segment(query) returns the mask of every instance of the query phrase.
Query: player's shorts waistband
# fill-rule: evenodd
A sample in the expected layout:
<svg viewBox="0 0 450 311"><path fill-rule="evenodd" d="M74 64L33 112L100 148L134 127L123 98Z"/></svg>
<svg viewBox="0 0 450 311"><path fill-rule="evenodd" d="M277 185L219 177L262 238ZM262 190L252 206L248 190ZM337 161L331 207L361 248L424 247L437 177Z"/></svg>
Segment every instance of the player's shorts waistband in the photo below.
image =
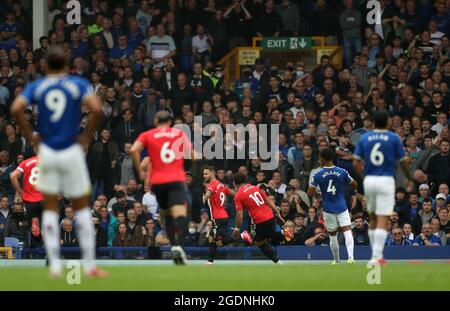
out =
<svg viewBox="0 0 450 311"><path fill-rule="evenodd" d="M67 150L71 149L75 147L81 147L80 143L76 142L71 142L70 144L61 146L57 148L50 146L44 142L40 142L39 144L39 148L45 148L51 150L55 152L63 152Z"/></svg>

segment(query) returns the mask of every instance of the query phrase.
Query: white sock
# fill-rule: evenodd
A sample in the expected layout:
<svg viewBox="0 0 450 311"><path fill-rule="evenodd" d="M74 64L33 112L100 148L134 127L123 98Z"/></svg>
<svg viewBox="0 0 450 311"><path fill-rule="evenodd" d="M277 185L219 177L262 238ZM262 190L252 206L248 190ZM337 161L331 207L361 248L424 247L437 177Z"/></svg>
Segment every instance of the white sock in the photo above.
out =
<svg viewBox="0 0 450 311"><path fill-rule="evenodd" d="M373 233L374 239L374 243L372 249L372 258L376 259L380 259L383 258L383 252L387 236L387 231L384 229L378 228L374 230L374 235Z"/></svg>
<svg viewBox="0 0 450 311"><path fill-rule="evenodd" d="M76 232L78 239L79 244L82 252L83 266L85 271L89 271L95 267L95 236L94 227L92 221L91 212L90 208L87 207L75 212L76 222Z"/></svg>
<svg viewBox="0 0 450 311"><path fill-rule="evenodd" d="M44 210L42 216L42 234L49 263L51 271L56 272L61 272L62 268L60 257L60 232L59 219L59 215L56 211L50 210Z"/></svg>
<svg viewBox="0 0 450 311"><path fill-rule="evenodd" d="M376 230L372 229L369 229L368 231L369 241L372 248L373 248L374 242L374 231Z"/></svg>
<svg viewBox="0 0 450 311"><path fill-rule="evenodd" d="M330 240L330 246L334 260L337 262L341 261L340 260L339 255L339 245L337 237L337 233L335 236L331 235L329 236Z"/></svg>
<svg viewBox="0 0 450 311"><path fill-rule="evenodd" d="M353 237L352 232L351 230L348 230L344 232L345 242L349 259L353 259L354 245L354 241Z"/></svg>

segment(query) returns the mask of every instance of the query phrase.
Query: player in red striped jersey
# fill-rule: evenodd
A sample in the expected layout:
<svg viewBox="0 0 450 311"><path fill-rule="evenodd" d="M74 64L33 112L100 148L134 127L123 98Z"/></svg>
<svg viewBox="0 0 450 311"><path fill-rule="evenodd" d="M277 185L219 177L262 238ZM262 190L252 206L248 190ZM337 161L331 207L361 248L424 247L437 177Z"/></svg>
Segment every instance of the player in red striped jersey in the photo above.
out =
<svg viewBox="0 0 450 311"><path fill-rule="evenodd" d="M184 243L188 223L186 206L187 202L184 165L184 156L191 156L193 153L191 143L186 135L182 130L171 127L172 120L170 115L166 110L156 112L155 119L156 128L141 133L132 146L131 153L135 167L140 177L145 176L144 170L147 169L149 177L149 183L161 209L161 215L164 219L165 226L168 237L171 243L171 253L174 263L178 265L182 265L186 263L186 255L182 247ZM149 156L145 165L141 161L140 153L144 147L147 151Z"/></svg>
<svg viewBox="0 0 450 311"><path fill-rule="evenodd" d="M34 187L37 185L39 173L38 162L38 158L36 155L21 162L14 172L11 173L10 178L12 184L16 191L16 198L22 200L28 215L31 220L31 231L33 236L37 238L40 234L40 230L39 226L42 212L43 195ZM23 187L20 185L19 178L23 175L22 183Z"/></svg>
<svg viewBox="0 0 450 311"><path fill-rule="evenodd" d="M246 208L255 227L255 243L265 255L275 263L282 264L277 257L270 246L271 240L275 234L275 223L274 214L284 222L284 221L275 205L259 187L246 183L246 176L240 173L234 174L234 184L237 190L235 197L236 213L236 226L231 236L236 239L239 237L240 228L243 221L243 209Z"/></svg>
<svg viewBox="0 0 450 311"><path fill-rule="evenodd" d="M230 189L218 180L216 178L215 168L212 166L206 166L203 171L203 176L205 183L205 193L203 197L203 203L208 204L210 211L211 219L213 223L213 230L212 235L209 236L209 245L210 243L207 265L212 265L214 261L217 252L217 248L230 243L234 240L227 234L228 230L228 224L229 216L225 206L226 199L227 195L235 196L235 191Z"/></svg>

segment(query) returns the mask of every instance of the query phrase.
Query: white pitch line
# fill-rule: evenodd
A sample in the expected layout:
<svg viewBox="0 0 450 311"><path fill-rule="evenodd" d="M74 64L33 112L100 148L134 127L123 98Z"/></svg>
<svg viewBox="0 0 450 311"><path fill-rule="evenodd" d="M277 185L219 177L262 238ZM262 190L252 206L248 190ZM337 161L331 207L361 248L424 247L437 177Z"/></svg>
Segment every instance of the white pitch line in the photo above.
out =
<svg viewBox="0 0 450 311"><path fill-rule="evenodd" d="M174 264L171 260L96 260L97 265L102 266L169 266ZM4 259L0 261L0 267L18 267L41 268L45 266L45 260L41 259L33 259L11 260ZM243 266L242 265L252 266L259 265L276 266L269 260L216 260L214 266L235 265ZM321 265L331 263L327 260L286 260L282 262L286 265ZM431 259L429 260L390 260L387 262L398 263L421 262L428 263L442 263L448 261L436 259ZM204 260L189 260L188 265L195 266L204 265L206 261ZM368 262L365 260L357 260L356 264L364 265ZM66 265L69 260L63 260L63 265ZM347 265L343 261L341 265Z"/></svg>

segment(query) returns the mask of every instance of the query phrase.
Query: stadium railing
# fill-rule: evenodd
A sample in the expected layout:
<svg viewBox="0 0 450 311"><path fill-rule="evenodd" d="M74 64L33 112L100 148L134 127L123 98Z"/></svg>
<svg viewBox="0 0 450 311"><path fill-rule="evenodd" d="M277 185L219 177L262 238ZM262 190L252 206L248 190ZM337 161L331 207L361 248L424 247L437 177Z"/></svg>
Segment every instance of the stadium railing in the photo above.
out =
<svg viewBox="0 0 450 311"><path fill-rule="evenodd" d="M97 259L170 259L170 247L155 248L139 247L101 247L97 249ZM392 259L417 260L432 259L450 260L450 246L435 247L391 246L386 246L385 251L385 259ZM329 247L319 246L279 246L274 248L279 258L283 260L331 260L331 254ZM217 260L257 260L266 259L257 247L224 247L218 249ZM185 247L186 252L191 259L206 260L208 253L208 247ZM21 256L16 258L33 259L41 259L45 258L45 250L42 248L28 248L23 250ZM62 257L66 259L75 259L80 258L80 251L79 247L63 247L61 250ZM370 259L371 250L369 246L355 246L355 258L363 260ZM347 258L346 252L345 248L340 248L341 258Z"/></svg>

